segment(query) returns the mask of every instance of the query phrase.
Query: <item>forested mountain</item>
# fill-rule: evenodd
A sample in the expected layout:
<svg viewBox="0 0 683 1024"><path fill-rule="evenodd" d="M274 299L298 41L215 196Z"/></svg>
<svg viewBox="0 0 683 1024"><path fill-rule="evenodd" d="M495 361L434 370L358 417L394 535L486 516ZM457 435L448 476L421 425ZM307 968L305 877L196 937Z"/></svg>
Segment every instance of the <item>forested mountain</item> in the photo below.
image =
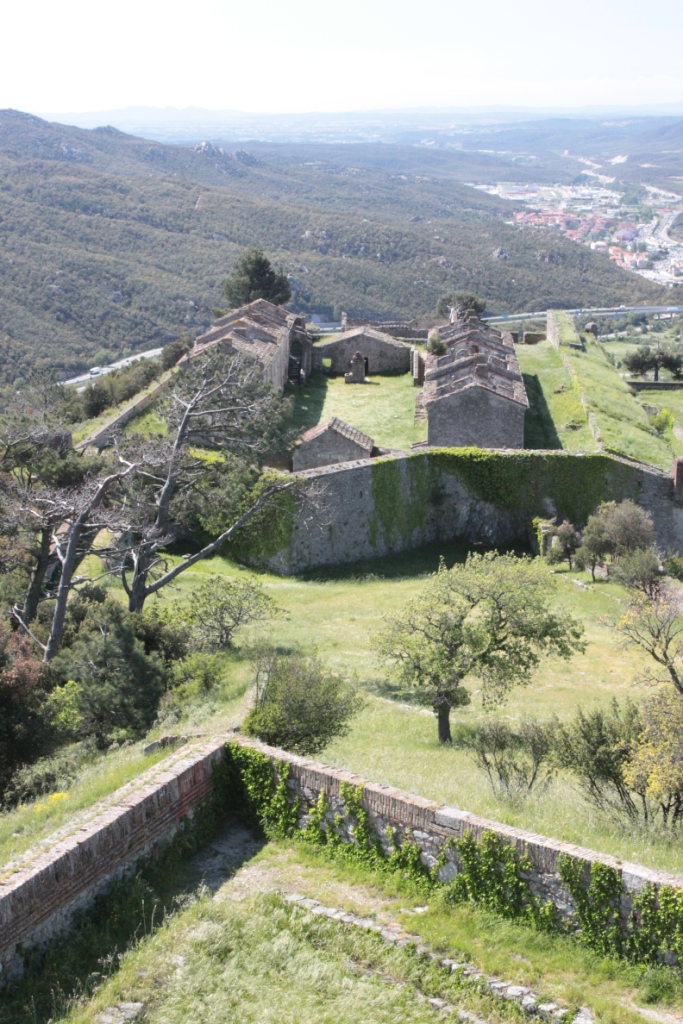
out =
<svg viewBox="0 0 683 1024"><path fill-rule="evenodd" d="M605 257L553 235L507 224L511 205L465 186L465 180L523 180L528 171L484 154L377 145L341 146L279 146L259 144L228 152L210 144L192 149L153 143L107 128L89 131L53 124L13 111L0 112L0 385L17 384L34 366L51 365L63 376L114 356L197 333L211 321L211 308L222 303L220 283L241 248L257 244L291 275L295 309L338 315L342 309L401 315L429 314L441 293L465 286L486 295L491 311L665 300L669 293L613 265Z"/></svg>

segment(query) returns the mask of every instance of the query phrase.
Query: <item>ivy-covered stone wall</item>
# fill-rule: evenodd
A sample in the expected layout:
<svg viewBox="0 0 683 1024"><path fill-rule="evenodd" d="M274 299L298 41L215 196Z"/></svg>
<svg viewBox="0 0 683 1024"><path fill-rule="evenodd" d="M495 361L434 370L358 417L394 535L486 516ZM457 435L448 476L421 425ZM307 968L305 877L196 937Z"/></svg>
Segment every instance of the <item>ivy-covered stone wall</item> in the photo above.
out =
<svg viewBox="0 0 683 1024"><path fill-rule="evenodd" d="M309 511L288 518L288 529L280 532L285 541L276 552L272 543L259 552L253 542L241 553L239 538L233 547L237 556L282 573L298 573L318 566L359 561L417 547L435 541L459 540L496 547L535 546L534 518L566 517L580 528L601 501L632 498L652 513L660 548L683 552L683 506L675 502L672 479L655 469L602 453L579 454L560 451L462 449L431 449L424 452L355 462L308 471L299 475L322 492L322 505L313 519Z"/></svg>
<svg viewBox="0 0 683 1024"><path fill-rule="evenodd" d="M624 958L642 964L683 962L683 880L567 843L482 818L453 807L440 806L429 800L241 737L226 746L226 759L232 772L231 811L262 827L273 837L298 838L328 850L332 854L354 858L380 870L399 873L427 891L439 890L447 903L477 902L505 917L519 919L540 930L572 933L598 954Z"/></svg>

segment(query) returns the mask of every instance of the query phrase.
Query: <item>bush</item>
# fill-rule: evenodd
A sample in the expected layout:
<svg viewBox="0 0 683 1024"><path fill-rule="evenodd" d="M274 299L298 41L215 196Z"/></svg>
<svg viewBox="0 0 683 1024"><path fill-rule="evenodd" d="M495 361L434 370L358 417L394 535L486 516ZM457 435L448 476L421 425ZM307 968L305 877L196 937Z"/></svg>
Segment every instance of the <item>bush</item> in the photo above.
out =
<svg viewBox="0 0 683 1024"><path fill-rule="evenodd" d="M541 790L547 786L552 776L551 756L554 727L532 720L523 721L516 732L501 720L492 720L478 727L470 744L473 759L478 767L486 773L494 793L515 799L527 797L534 789Z"/></svg>
<svg viewBox="0 0 683 1024"><path fill-rule="evenodd" d="M40 758L31 765L24 765L14 772L4 793L3 804L5 808L15 806L49 793L67 789L77 778L83 766L92 760L93 752L88 743L78 743L66 747L49 756Z"/></svg>
<svg viewBox="0 0 683 1024"><path fill-rule="evenodd" d="M664 568L666 573L671 577L679 581L683 581L683 558L674 552L668 554L664 562Z"/></svg>
<svg viewBox="0 0 683 1024"><path fill-rule="evenodd" d="M184 354L188 352L191 346L188 342L181 340L177 340L166 345L163 349L161 355L161 367L163 371L167 371L177 364Z"/></svg>
<svg viewBox="0 0 683 1024"><path fill-rule="evenodd" d="M664 580L660 565L659 554L655 548L646 548L624 553L616 559L610 569L610 577L629 589L643 595L652 600L656 599L661 592Z"/></svg>
<svg viewBox="0 0 683 1024"><path fill-rule="evenodd" d="M231 648L235 632L248 623L272 618L280 612L274 602L258 582L248 579L232 579L217 575L211 575L193 592L191 605L186 619L190 632L192 645L204 650L218 650Z"/></svg>
<svg viewBox="0 0 683 1024"><path fill-rule="evenodd" d="M447 349L446 345L438 332L434 332L430 337L427 346L428 351L432 354L438 356L444 355L446 353Z"/></svg>
<svg viewBox="0 0 683 1024"><path fill-rule="evenodd" d="M285 656L272 647L264 645L254 651L256 693L253 707L244 722L244 730L247 735L256 736L265 742L304 755L317 755L333 738L347 734L351 718L361 709L364 703L355 686L339 676L328 671L317 657L306 656L301 650Z"/></svg>
<svg viewBox="0 0 683 1024"><path fill-rule="evenodd" d="M103 749L115 739L141 735L152 725L164 687L166 675L162 660L157 653L146 654L142 643L135 635L135 617L128 613L113 599L89 608L76 638L70 648L61 651L52 664L67 682L53 691L48 702L50 715L56 728L69 738L93 738L98 748Z"/></svg>
<svg viewBox="0 0 683 1024"><path fill-rule="evenodd" d="M625 773L637 746L642 724L639 709L629 700L622 709L615 699L607 712L601 709L585 713L580 710L572 723L555 723L554 733L553 758L556 766L573 774L590 801L602 811L636 821L644 808L644 790L633 792Z"/></svg>

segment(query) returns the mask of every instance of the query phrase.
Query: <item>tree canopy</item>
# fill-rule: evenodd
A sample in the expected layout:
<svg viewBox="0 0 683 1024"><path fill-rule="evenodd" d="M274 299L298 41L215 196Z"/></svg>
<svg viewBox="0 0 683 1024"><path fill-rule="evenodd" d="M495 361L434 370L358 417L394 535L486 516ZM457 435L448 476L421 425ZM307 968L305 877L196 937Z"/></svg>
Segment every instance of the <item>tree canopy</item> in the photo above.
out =
<svg viewBox="0 0 683 1024"><path fill-rule="evenodd" d="M511 687L526 684L543 655L555 655L566 659L584 648L583 627L565 612L548 607L554 581L547 567L541 561L494 553L469 555L466 562L447 569L444 563L428 581L423 592L396 617L389 620L380 642L380 650L390 662L396 674L415 694L419 701L432 707L437 715L440 743L450 741L450 709L469 702L469 696L461 683L470 676L481 680L485 705L502 701Z"/></svg>
<svg viewBox="0 0 683 1024"><path fill-rule="evenodd" d="M658 382L660 369L666 369L677 379L683 375L683 350L663 347L658 344L653 348L646 346L640 346L632 352L624 356L624 363L629 372L635 375L643 376L650 371L654 371L654 380Z"/></svg>
<svg viewBox="0 0 683 1024"><path fill-rule="evenodd" d="M222 284L222 290L231 308L245 305L259 298L265 299L280 306L287 303L291 297L291 288L286 274L282 271L275 271L268 259L260 249L250 247L238 258L231 271Z"/></svg>

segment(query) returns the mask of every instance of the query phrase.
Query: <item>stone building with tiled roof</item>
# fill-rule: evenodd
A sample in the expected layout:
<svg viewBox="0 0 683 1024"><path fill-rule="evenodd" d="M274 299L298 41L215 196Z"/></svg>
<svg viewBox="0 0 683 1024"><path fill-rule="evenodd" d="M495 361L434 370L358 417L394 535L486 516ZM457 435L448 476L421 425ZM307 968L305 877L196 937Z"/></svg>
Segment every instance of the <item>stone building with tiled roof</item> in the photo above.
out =
<svg viewBox="0 0 683 1024"><path fill-rule="evenodd" d="M522 448L524 444L524 419L529 403L511 336L494 329L473 316L465 316L438 330L448 349L441 357L429 353L425 360L425 378L422 398L428 422L428 446L499 448Z"/></svg>
<svg viewBox="0 0 683 1024"><path fill-rule="evenodd" d="M288 311L263 299L258 299L253 302L237 309L216 321L210 330L198 337L189 355L193 357L202 353L212 346L221 345L225 350L244 353L258 359L263 365L264 373L275 389L281 391L288 379L291 359L295 360L305 377L310 373L312 344L306 331L304 318Z"/></svg>
<svg viewBox="0 0 683 1024"><path fill-rule="evenodd" d="M337 417L334 417L308 430L296 443L292 458L292 467L294 472L340 463L370 458L374 447L373 439Z"/></svg>

